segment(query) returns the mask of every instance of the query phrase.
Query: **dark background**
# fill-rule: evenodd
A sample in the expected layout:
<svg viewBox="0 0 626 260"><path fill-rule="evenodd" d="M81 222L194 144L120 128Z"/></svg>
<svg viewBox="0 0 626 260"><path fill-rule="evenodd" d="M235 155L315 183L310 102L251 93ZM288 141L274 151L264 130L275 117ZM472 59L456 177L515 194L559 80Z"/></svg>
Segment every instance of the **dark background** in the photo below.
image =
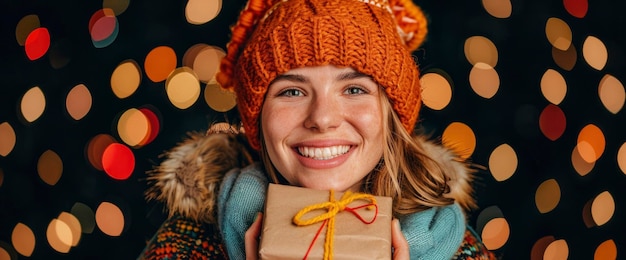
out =
<svg viewBox="0 0 626 260"><path fill-rule="evenodd" d="M144 201L143 193L146 188L145 172L160 161L159 155L183 139L188 131L204 131L210 123L235 119L236 113L219 113L210 109L202 99L187 110L175 109L166 98L163 82L153 83L144 76L137 93L120 101L110 89L110 74L120 62L129 59L142 63L150 50L163 44L176 50L180 66L183 53L194 44L204 43L225 48L230 28L244 4L242 0L225 0L219 17L204 25L190 25L184 16L185 1L131 1L127 10L117 17L120 28L116 41L104 48L94 48L89 36L88 22L92 14L102 8L102 1L36 1L0 0L0 123L9 122L16 132L17 144L7 157L0 157L0 168L4 175L0 187L0 246L11 253L11 232L17 223L24 223L34 231L37 242L32 259L134 259L164 219L162 205ZM626 23L623 13L626 4L617 0L590 1L588 14L582 19L571 16L565 9L562 1L514 0L512 17L504 19L494 18L485 11L480 1L417 1L430 18L429 35L423 47L415 52L422 71L439 69L448 73L454 86L451 104L439 112L424 107L420 120L423 127L436 136L440 135L448 124L459 121L469 125L476 135L477 147L471 157L473 162L487 166L492 150L505 142L515 149L519 162L516 172L510 179L498 183L487 170L479 172L476 192L480 208L470 216L470 224L474 224L481 209L497 205L512 230L507 244L494 251L505 259L529 259L532 245L543 236L550 236L568 241L570 259L592 259L596 246L612 238L617 245L618 258L626 256L625 222L626 216L626 175L617 166L617 152L626 139L626 120L623 110L614 115L605 110L596 94L599 81L607 73L623 82L626 78L625 66ZM100 132L115 136L114 120L123 110L144 105L156 106L161 115L162 129L154 142L133 151L138 162L132 177L124 181L114 180L90 165L84 154L86 143ZM121 237L111 237L96 229L90 234L83 234L80 243L67 254L56 253L47 243L45 233L49 221L79 201L95 209L103 201L116 201L127 216L127 224ZM499 59L497 67L501 82L499 92L492 99L484 99L473 92L467 79L472 67L462 49L466 38L478 35L488 37L498 48ZM540 82L543 73L550 68L560 71L568 83L567 97L559 106L567 116L567 128L561 138L551 142L540 132L538 124L539 112L550 103L541 95ZM53 69L47 56L31 62L15 38L16 25L21 18L34 13L51 33L51 45L60 44L71 61L63 68ZM606 149L590 174L580 177L573 168L570 159L579 132L586 124L594 124L603 130L606 140ZM571 72L558 68L551 56L552 48L545 35L545 23L549 17L560 18L569 24L573 32L573 43L578 51L578 60ZM604 191L610 191L615 201L615 213L607 224L587 229L582 219L583 205ZM81 82L88 87L93 97L93 105L88 115L78 122L69 118L64 109L65 96L70 89ZM41 118L32 123L25 123L19 114L19 101L26 91L38 85L46 95L46 110ZM39 156L50 148L63 158L63 176L54 187L39 180L36 167ZM609 53L608 64L599 72L586 64L581 54L583 40L590 35L598 37L607 47ZM543 215L536 208L534 198L538 185L551 178L558 180L561 190L559 206Z"/></svg>

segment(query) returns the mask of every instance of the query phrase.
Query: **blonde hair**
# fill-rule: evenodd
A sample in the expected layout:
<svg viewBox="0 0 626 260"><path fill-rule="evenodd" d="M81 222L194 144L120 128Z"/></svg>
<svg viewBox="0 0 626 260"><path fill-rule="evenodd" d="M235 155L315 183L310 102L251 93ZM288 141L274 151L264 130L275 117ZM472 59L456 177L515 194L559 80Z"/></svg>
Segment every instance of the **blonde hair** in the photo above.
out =
<svg viewBox="0 0 626 260"><path fill-rule="evenodd" d="M427 154L422 145L415 137L404 128L401 121L394 111L390 102L384 92L380 91L380 97L383 110L383 120L387 125L383 128L386 145L380 163L363 180L361 191L378 196L384 196L393 198L393 215L402 215L416 212L433 207L453 204L455 199L443 196L450 190L447 182L447 178L441 165ZM260 138L261 146L260 155L266 171L272 182L288 184L275 168L267 153L264 138ZM259 124L260 133L262 137L262 128Z"/></svg>

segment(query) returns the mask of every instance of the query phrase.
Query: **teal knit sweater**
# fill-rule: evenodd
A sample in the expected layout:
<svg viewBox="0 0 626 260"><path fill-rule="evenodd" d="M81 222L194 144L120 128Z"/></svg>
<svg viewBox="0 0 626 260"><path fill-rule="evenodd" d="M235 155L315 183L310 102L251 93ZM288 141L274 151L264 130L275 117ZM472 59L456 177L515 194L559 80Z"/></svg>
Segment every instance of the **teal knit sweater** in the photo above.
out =
<svg viewBox="0 0 626 260"><path fill-rule="evenodd" d="M220 188L218 199L218 223L229 257L234 260L245 259L244 235L249 226L253 223L258 213L263 211L266 190L268 185L268 180L260 164L254 164L243 169L234 169L226 174ZM458 249L462 241L466 227L465 217L458 203L442 207L436 207L400 218L402 231L409 244L411 259L424 259L433 260L440 259L449 260Z"/></svg>

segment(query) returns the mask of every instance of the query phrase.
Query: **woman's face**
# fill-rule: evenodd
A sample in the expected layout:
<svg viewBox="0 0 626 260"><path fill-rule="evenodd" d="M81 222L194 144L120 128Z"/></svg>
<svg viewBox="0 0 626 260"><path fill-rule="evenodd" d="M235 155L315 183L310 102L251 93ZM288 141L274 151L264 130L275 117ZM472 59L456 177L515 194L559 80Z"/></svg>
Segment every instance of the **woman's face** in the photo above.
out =
<svg viewBox="0 0 626 260"><path fill-rule="evenodd" d="M359 73L352 69L328 65L324 66L297 68L277 77L270 85L261 112L261 126L266 150L270 159L280 174L292 185L324 190L333 189L339 191L358 190L364 177L374 169L382 157L384 144L383 129L383 120L379 87L369 76Z"/></svg>

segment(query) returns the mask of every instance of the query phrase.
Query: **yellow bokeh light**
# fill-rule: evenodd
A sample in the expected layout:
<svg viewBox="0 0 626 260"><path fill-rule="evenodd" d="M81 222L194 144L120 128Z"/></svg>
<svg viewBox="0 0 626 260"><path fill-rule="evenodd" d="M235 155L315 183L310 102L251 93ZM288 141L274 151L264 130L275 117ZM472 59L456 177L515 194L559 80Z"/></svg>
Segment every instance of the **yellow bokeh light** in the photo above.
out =
<svg viewBox="0 0 626 260"><path fill-rule="evenodd" d="M572 43L569 48L565 51L552 47L552 55L553 59L558 66L563 69L569 71L571 71L574 67L577 61L577 52L575 47Z"/></svg>
<svg viewBox="0 0 626 260"><path fill-rule="evenodd" d="M591 208L591 212L594 222L599 226L606 224L612 217L615 211L615 202L610 192L604 191L597 196L593 201Z"/></svg>
<svg viewBox="0 0 626 260"><path fill-rule="evenodd" d="M557 181L553 179L549 179L540 184L536 191L535 196L535 202L536 206L540 213L546 213L552 211L558 204L560 200L561 196L561 192L560 187Z"/></svg>
<svg viewBox="0 0 626 260"><path fill-rule="evenodd" d="M567 91L567 84L564 77L560 73L553 69L547 69L543 75L540 84L542 93L547 100L551 103L555 105L559 105L564 99L566 95Z"/></svg>
<svg viewBox="0 0 626 260"><path fill-rule="evenodd" d="M222 6L222 0L189 0L185 8L185 14L187 21L191 24L198 25L206 23L212 20L220 13Z"/></svg>
<svg viewBox="0 0 626 260"><path fill-rule="evenodd" d="M604 151L606 143L602 130L596 126L592 124L588 124L581 130L578 136L577 143L577 148L580 155L585 161L589 163L597 161L602 155Z"/></svg>
<svg viewBox="0 0 626 260"><path fill-rule="evenodd" d="M585 40L583 44L582 52L584 60L593 68L597 70L602 70L606 64L608 59L608 52L605 45L601 40L596 37L592 36L588 36Z"/></svg>
<svg viewBox="0 0 626 260"><path fill-rule="evenodd" d="M66 224L67 224L71 231L71 235L72 239L70 246L77 246L79 241L80 241L82 230L80 222L75 216L70 213L66 212L63 212L59 215L58 220L59 220Z"/></svg>
<svg viewBox="0 0 626 260"><path fill-rule="evenodd" d="M194 71L187 67L182 67L175 70L167 79L165 84L167 96L172 104L176 107L182 109L186 109L193 105L198 99L200 95L200 83Z"/></svg>
<svg viewBox="0 0 626 260"><path fill-rule="evenodd" d="M514 174L517 169L518 163L518 159L517 155L515 151L509 144L503 144L494 149L489 158L489 169L493 177L498 181L504 181L510 178Z"/></svg>
<svg viewBox="0 0 626 260"><path fill-rule="evenodd" d="M83 84L79 84L70 90L67 96L66 101L66 109L69 115L75 120L79 120L86 116L91 108L92 104L92 97L90 92L87 87Z"/></svg>
<svg viewBox="0 0 626 260"><path fill-rule="evenodd" d="M510 234L510 228L508 222L503 218L494 218L487 223L483 229L481 235L484 245L490 250L495 250L500 248L505 245L509 238Z"/></svg>
<svg viewBox="0 0 626 260"><path fill-rule="evenodd" d="M133 94L138 88L141 82L141 71L138 64L132 60L126 60L118 65L113 72L111 76L110 82L113 93L120 99L126 98Z"/></svg>
<svg viewBox="0 0 626 260"><path fill-rule="evenodd" d="M611 75L607 74L601 80L599 84L598 92L600 99L602 103L609 112L616 114L621 111L623 107L626 100L626 93L623 85L618 79Z"/></svg>
<svg viewBox="0 0 626 260"><path fill-rule="evenodd" d="M569 249L568 245L566 241L562 239L558 240L556 240L549 244L546 249L544 253L543 259L546 260L567 260L569 255Z"/></svg>
<svg viewBox="0 0 626 260"><path fill-rule="evenodd" d="M220 61L226 54L223 50L217 47L212 46L208 46L201 49L197 54L192 64L192 68L198 77L199 81L207 83L210 82L215 76L219 68Z"/></svg>
<svg viewBox="0 0 626 260"><path fill-rule="evenodd" d="M12 232L11 237L12 244L15 250L20 254L27 257L31 256L34 250L36 242L34 233L29 227L22 223L17 223Z"/></svg>
<svg viewBox="0 0 626 260"><path fill-rule="evenodd" d="M61 159L58 154L51 150L46 150L40 157L38 161L37 168L39 176L45 183L52 186L56 184L61 177L63 172L63 163Z"/></svg>
<svg viewBox="0 0 626 260"><path fill-rule="evenodd" d="M16 134L12 126L7 122L4 122L0 124L0 156L4 156L5 157L14 149L16 142Z"/></svg>
<svg viewBox="0 0 626 260"><path fill-rule="evenodd" d="M42 90L38 87L33 87L26 92L23 97L21 102L20 109L22 114L24 118L27 122L33 122L39 118L43 113L45 109L46 103L46 99Z"/></svg>
<svg viewBox="0 0 626 260"><path fill-rule="evenodd" d="M477 62L473 67L470 72L469 77L469 81L472 88L478 95L484 98L488 99L493 97L497 92L499 88L500 84L500 79L498 74L496 70L488 64L481 62Z"/></svg>
<svg viewBox="0 0 626 260"><path fill-rule="evenodd" d="M143 142L149 136L150 130L150 123L144 113L137 109L131 108L124 112L120 117L118 121L117 128L118 133L121 139L127 144L132 147L137 146Z"/></svg>
<svg viewBox="0 0 626 260"><path fill-rule="evenodd" d="M16 38L17 41L20 46L24 46L27 38L30 33L41 26L39 18L37 15L31 14L32 15L27 15L20 19L20 20L17 24L15 32Z"/></svg>
<svg viewBox="0 0 626 260"><path fill-rule="evenodd" d="M442 135L442 141L443 145L451 149L458 154L461 158L466 159L470 157L473 153L475 149L476 145L476 139L474 133L470 127L463 123L459 122L453 122L445 129Z"/></svg>
<svg viewBox="0 0 626 260"><path fill-rule="evenodd" d="M211 84L207 84L205 88L204 94L205 102L214 110L220 112L224 112L228 111L232 109L236 106L236 97L234 93L226 90L222 89L219 84L215 83Z"/></svg>
<svg viewBox="0 0 626 260"><path fill-rule="evenodd" d="M423 74L420 80L422 90L421 94L423 103L428 107L434 110L441 110L445 108L450 102L452 97L452 88L449 81L442 75L439 73L431 72Z"/></svg>
<svg viewBox="0 0 626 260"><path fill-rule="evenodd" d="M497 18L509 18L512 12L512 5L510 0L482 0L482 4L486 11L491 15Z"/></svg>
<svg viewBox="0 0 626 260"><path fill-rule="evenodd" d="M498 60L498 52L496 47L494 43L489 39L483 36L473 36L465 40L464 48L464 52L466 57L470 64L474 65L479 62L485 63L489 65L494 68L496 67Z"/></svg>
<svg viewBox="0 0 626 260"><path fill-rule="evenodd" d="M109 202L102 202L98 207L96 211L95 216L96 223L99 229L105 234L115 237L120 236L123 230L125 223L123 212L115 205Z"/></svg>
<svg viewBox="0 0 626 260"><path fill-rule="evenodd" d="M595 161L588 162L581 156L581 152L578 150L579 146L575 146L572 152L571 161L572 161L572 165L576 171L580 176L584 176L588 174L594 167L595 165ZM589 148L586 150L594 150ZM587 156L590 157L592 156Z"/></svg>
<svg viewBox="0 0 626 260"><path fill-rule="evenodd" d="M552 46L562 51L567 51L572 43L572 32L568 24L564 21L558 18L552 17L547 20L545 28L546 37Z"/></svg>
<svg viewBox="0 0 626 260"><path fill-rule="evenodd" d="M612 260L617 259L617 247L614 241L612 240L607 240L600 244L596 249L594 253L594 260Z"/></svg>
<svg viewBox="0 0 626 260"><path fill-rule="evenodd" d="M57 219L53 219L49 224L46 233L46 237L50 246L58 252L63 253L68 253L71 248L71 244L73 239L71 230L68 225L64 222Z"/></svg>

